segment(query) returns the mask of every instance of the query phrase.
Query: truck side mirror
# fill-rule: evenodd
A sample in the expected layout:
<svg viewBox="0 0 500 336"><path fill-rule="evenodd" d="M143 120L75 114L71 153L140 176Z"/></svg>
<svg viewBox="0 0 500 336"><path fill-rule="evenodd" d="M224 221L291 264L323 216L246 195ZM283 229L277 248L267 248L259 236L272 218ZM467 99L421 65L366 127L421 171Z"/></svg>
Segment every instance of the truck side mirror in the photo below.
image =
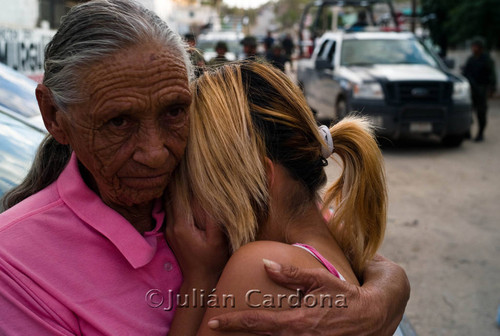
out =
<svg viewBox="0 0 500 336"><path fill-rule="evenodd" d="M332 62L326 59L316 59L315 62L315 69L318 70L332 69L332 71L334 67L332 63Z"/></svg>
<svg viewBox="0 0 500 336"><path fill-rule="evenodd" d="M450 69L454 69L455 67L455 60L450 58L444 58L443 62L444 62L446 66Z"/></svg>

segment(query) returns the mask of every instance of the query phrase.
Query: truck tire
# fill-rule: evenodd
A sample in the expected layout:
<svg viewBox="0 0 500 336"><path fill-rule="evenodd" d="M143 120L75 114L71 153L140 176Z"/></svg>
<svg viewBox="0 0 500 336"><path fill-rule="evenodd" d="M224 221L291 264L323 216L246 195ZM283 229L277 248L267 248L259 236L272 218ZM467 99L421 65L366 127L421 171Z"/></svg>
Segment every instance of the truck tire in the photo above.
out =
<svg viewBox="0 0 500 336"><path fill-rule="evenodd" d="M335 111L336 113L334 121L339 121L343 119L347 114L347 107L345 99L343 97L339 97L337 101L335 107Z"/></svg>
<svg viewBox="0 0 500 336"><path fill-rule="evenodd" d="M453 148L454 147L459 147L462 143L465 137L465 135L459 134L461 135L454 134L452 135L447 135L442 139L442 143L447 147Z"/></svg>

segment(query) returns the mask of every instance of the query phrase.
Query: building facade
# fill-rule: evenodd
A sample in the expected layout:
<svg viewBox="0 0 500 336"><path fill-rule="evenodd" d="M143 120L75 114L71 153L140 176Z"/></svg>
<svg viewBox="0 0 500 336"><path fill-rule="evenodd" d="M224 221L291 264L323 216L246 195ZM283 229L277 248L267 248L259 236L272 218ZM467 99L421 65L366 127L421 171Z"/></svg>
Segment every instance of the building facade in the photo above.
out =
<svg viewBox="0 0 500 336"><path fill-rule="evenodd" d="M60 24L61 17L67 13L69 9L82 1L72 0L0 0L0 58L0 62L5 64L40 81L43 73L43 59L44 47L52 37ZM189 32L198 33L203 26L218 24L218 19L216 7L210 4L206 4L200 0L137 0L146 7L154 11L169 24L172 29L182 35Z"/></svg>

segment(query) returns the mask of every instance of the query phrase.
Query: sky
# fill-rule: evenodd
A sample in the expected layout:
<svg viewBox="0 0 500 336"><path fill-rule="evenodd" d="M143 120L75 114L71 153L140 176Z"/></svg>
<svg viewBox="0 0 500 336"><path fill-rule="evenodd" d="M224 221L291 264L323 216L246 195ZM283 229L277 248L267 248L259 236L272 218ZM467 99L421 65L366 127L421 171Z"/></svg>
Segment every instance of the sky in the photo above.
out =
<svg viewBox="0 0 500 336"><path fill-rule="evenodd" d="M230 6L233 6L245 8L253 8L258 7L263 4L267 2L269 0L223 0L223 2Z"/></svg>

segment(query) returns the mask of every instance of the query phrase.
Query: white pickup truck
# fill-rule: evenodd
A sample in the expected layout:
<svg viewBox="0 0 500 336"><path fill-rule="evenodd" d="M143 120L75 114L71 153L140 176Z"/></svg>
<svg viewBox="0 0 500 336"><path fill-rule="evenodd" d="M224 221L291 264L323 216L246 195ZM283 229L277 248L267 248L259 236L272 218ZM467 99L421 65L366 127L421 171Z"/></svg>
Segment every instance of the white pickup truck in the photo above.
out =
<svg viewBox="0 0 500 336"><path fill-rule="evenodd" d="M459 146L469 132L472 121L472 113L469 84L465 78L452 74L439 58L427 49L412 33L394 32L327 32L318 40L311 58L298 60L297 80L303 89L308 102L319 121L337 121L353 110L370 117L378 128L378 134L395 139L406 136L423 135L438 135L447 146Z"/></svg>

